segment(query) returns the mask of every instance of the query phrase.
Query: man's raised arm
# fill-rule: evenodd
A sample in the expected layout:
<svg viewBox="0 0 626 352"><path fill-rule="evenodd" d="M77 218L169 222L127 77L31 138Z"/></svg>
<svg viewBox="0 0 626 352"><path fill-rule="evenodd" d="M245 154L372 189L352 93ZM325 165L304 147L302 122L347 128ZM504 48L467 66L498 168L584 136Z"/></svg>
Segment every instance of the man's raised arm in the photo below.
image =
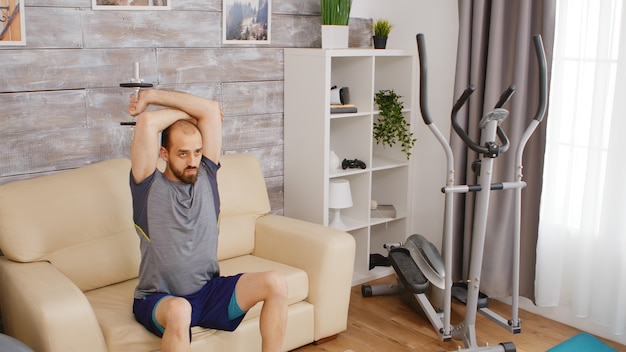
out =
<svg viewBox="0 0 626 352"><path fill-rule="evenodd" d="M163 109L153 111L143 112L137 115L137 119L130 152L132 175L136 183L140 183L153 173L156 168L159 156L159 133L169 126L173 123L181 119L190 119L189 115L183 111L174 109Z"/></svg>
<svg viewBox="0 0 626 352"><path fill-rule="evenodd" d="M218 164L221 153L222 143L222 124L223 118L222 111L217 101L207 99L183 92L164 90L149 89L141 92L139 100L136 105L137 111L142 112L150 105L158 105L183 111L194 119L195 119L202 135L203 141L203 155ZM128 111L134 116L132 111Z"/></svg>

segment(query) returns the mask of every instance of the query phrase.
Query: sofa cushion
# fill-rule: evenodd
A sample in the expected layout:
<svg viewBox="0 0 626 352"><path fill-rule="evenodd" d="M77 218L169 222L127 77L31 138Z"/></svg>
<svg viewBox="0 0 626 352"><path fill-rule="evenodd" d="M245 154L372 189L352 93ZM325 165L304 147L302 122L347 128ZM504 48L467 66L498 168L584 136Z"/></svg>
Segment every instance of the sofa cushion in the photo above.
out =
<svg viewBox="0 0 626 352"><path fill-rule="evenodd" d="M9 183L0 187L0 247L7 258L18 262L49 261L68 277L83 291L136 277L140 258L132 217L131 197L128 183L130 164L129 159L113 159L72 170L41 177Z"/></svg>
<svg viewBox="0 0 626 352"><path fill-rule="evenodd" d="M147 330L140 324L136 321L132 312L133 296L134 289L138 282L137 278L120 283L84 293L86 296L93 308L105 338L107 345L108 351L156 351L160 350L161 339ZM193 327L192 333L194 340L200 340L214 334L216 330Z"/></svg>
<svg viewBox="0 0 626 352"><path fill-rule="evenodd" d="M93 308L110 351L153 351L160 349L160 339L149 332L145 328L135 321L132 311L133 293L138 280L132 279L121 283L85 292L86 296ZM306 272L293 267L254 256L248 255L220 262L221 275L231 275L243 272L250 272L272 270L282 271L286 276L289 288L288 295L288 304L292 305L306 299L308 290L308 278ZM193 340L201 340L206 336L214 334L217 330L197 328L192 329ZM246 315L243 321L257 318L260 314L262 304L258 303Z"/></svg>
<svg viewBox="0 0 626 352"><path fill-rule="evenodd" d="M106 341L109 350L114 351L126 350L129 351L152 351L160 349L160 338L152 334L136 321L132 312L133 296L138 279L134 279L86 292L85 295L89 301L95 313Z"/></svg>
<svg viewBox="0 0 626 352"><path fill-rule="evenodd" d="M309 289L308 275L305 271L285 264L251 255L247 255L220 261L220 273L225 276L230 275L234 275L240 273L260 272L274 270L284 273L286 277L288 285L288 305L306 299L308 295Z"/></svg>

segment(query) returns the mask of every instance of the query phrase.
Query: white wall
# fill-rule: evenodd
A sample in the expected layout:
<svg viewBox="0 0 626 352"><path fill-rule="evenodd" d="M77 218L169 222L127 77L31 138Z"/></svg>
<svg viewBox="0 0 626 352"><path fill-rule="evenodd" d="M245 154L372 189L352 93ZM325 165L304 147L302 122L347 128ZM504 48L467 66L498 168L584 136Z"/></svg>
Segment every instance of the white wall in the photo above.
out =
<svg viewBox="0 0 626 352"><path fill-rule="evenodd" d="M449 135L449 118L452 105L458 31L458 12L456 0L441 0L437 1L427 0L353 0L351 17L371 18L376 19L381 18L389 20L393 25L387 44L388 48L417 50L416 43L416 34L423 33L426 40L428 64L428 89L430 114L435 123L445 136ZM442 235L444 198L440 190L445 184L445 160L442 148L424 124L419 113L419 76L416 75L415 117L414 128L417 141L412 158L416 172L413 178L412 195L412 214L410 220L410 234L418 233L426 237L440 248Z"/></svg>

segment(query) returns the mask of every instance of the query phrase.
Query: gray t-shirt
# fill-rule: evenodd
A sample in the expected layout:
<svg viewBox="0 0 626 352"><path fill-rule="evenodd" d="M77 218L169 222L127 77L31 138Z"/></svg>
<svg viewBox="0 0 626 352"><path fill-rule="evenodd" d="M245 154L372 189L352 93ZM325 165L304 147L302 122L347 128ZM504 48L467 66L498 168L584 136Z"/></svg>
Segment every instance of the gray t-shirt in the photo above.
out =
<svg viewBox="0 0 626 352"><path fill-rule="evenodd" d="M211 278L219 275L217 256L219 208L220 204L217 189L216 174L219 166L203 156L198 172L198 180L192 185L168 180L158 169L140 184L135 183L131 174L130 181L133 204L133 215L136 229L140 239L141 262L139 272L139 282L135 290L134 297L139 299L154 293L166 293L180 296L190 294L200 290Z"/></svg>

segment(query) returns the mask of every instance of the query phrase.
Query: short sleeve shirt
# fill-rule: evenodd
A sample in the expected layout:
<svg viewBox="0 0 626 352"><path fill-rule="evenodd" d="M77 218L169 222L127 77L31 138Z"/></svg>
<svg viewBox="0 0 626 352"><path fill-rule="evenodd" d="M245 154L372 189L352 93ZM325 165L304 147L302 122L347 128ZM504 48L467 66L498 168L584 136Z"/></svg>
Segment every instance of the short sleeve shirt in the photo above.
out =
<svg viewBox="0 0 626 352"><path fill-rule="evenodd" d="M193 185L169 180L158 170L139 184L135 183L131 173L130 184L133 201L133 216L137 233L140 239L141 262L139 273L139 280L134 296L139 299L154 293L165 293L180 296L198 292L211 278L219 275L219 267L217 259L218 225L220 204L216 176L219 166L204 156L199 167L197 180Z"/></svg>

